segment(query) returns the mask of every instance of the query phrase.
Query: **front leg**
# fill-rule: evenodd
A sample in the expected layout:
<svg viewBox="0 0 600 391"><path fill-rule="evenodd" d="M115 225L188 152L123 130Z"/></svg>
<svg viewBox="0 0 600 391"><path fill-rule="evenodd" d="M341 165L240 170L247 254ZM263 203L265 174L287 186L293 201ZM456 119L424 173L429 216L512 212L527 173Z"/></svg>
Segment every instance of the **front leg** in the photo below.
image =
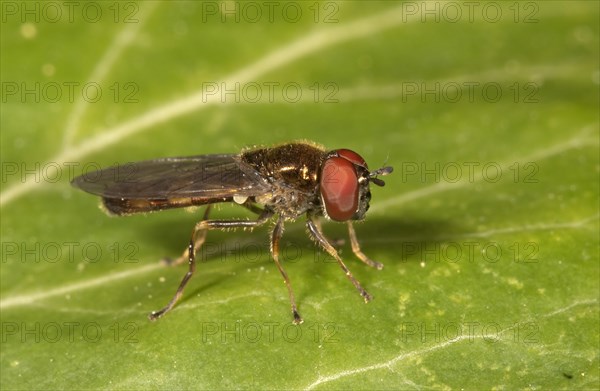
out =
<svg viewBox="0 0 600 391"><path fill-rule="evenodd" d="M357 239L356 234L351 221L347 222L350 240L353 253L363 262L366 264L379 270L383 269L384 265L367 257L361 250Z"/></svg>
<svg viewBox="0 0 600 391"><path fill-rule="evenodd" d="M312 217L308 215L307 222L307 227L310 234L331 256L335 258L342 269L345 273L347 277L352 283L359 292L363 298L366 303L370 301L372 297L360 284L354 277L342 260L338 253L333 246L327 239L315 223Z"/></svg>

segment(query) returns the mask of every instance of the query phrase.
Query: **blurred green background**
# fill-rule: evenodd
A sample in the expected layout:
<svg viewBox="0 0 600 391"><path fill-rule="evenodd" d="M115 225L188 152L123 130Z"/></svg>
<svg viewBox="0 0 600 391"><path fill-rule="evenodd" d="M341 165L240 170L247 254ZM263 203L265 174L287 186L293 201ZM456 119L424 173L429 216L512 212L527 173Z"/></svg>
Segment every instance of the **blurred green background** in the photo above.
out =
<svg viewBox="0 0 600 391"><path fill-rule="evenodd" d="M599 2L245 2L2 2L1 224L2 258L0 277L2 336L1 389L347 389L599 389L599 310ZM113 219L98 210L98 199L69 187L69 179L89 169L155 157L237 152L242 148L307 138L331 148L350 148L360 153L373 169L385 163L396 168L384 188L375 188L367 220L355 227L365 253L386 265L382 271L371 269L354 258L347 240L339 249L348 266L375 299L366 306L338 267L307 238L302 221L288 224L283 240L284 260L305 324L292 326L286 289L268 254L268 227L249 232L211 232L197 272L176 309L155 324L145 317L168 302L186 269L163 267L157 260L181 253L201 212L180 210ZM225 205L212 215L227 218L250 216L240 208ZM346 238L344 224L324 223L324 231L332 238Z"/></svg>

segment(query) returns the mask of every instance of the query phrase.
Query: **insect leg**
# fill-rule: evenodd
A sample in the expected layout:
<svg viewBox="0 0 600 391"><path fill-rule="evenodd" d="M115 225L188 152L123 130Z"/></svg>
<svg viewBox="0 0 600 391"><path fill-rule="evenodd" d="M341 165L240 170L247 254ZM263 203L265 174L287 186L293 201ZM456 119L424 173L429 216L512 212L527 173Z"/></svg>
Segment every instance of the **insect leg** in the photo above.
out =
<svg viewBox="0 0 600 391"><path fill-rule="evenodd" d="M369 302L372 298L372 297L360 284L354 277L342 260L338 253L332 245L318 228L313 219L309 216L306 224L310 234L331 256L335 258L342 269L345 273L348 278L359 292L363 298L365 302Z"/></svg>
<svg viewBox="0 0 600 391"><path fill-rule="evenodd" d="M246 202L242 204L242 206L254 213L261 215L266 212L265 211L265 210L259 207L254 203L249 201Z"/></svg>
<svg viewBox="0 0 600 391"><path fill-rule="evenodd" d="M293 315L294 320L293 321L294 324L301 324L303 321L297 310L294 294L287 274L284 270L279 260L279 242L283 232L283 218L280 216L272 232L271 245L271 250L272 256L282 276L287 287Z"/></svg>
<svg viewBox="0 0 600 391"><path fill-rule="evenodd" d="M360 246L357 239L356 234L351 221L347 222L348 227L348 231L351 243L352 251L360 260L366 264L379 270L383 269L383 264L370 259L361 251Z"/></svg>
<svg viewBox="0 0 600 391"><path fill-rule="evenodd" d="M338 248L344 245L345 241L345 240L341 238L337 238L330 242L334 248ZM323 232L321 223L321 219L318 218L318 217L313 220L313 221L317 229L321 232Z"/></svg>
<svg viewBox="0 0 600 391"><path fill-rule="evenodd" d="M170 266L177 266L187 261L189 257L189 252L187 246L186 248L181 256L174 260L170 258L164 258L163 262ZM203 232L199 232L200 236L194 240L195 244L194 247L194 251L198 252L200 248L203 244L205 240L207 230L200 228ZM259 215L259 216L263 216L266 212L262 209L252 203L244 203L242 206L255 213ZM211 205L208 205L205 210L205 212L202 221L207 221L211 207ZM197 234L197 229L195 228L193 235ZM267 217L265 220L269 218Z"/></svg>
<svg viewBox="0 0 600 391"><path fill-rule="evenodd" d="M163 262L170 266L177 266L189 260L189 245L183 252L181 256L174 260L170 258L164 258ZM195 227L192 235L192 239L194 242L194 251L197 252L203 244L205 240L207 231L205 230L202 232L200 237L196 239L193 239L197 232ZM211 205L208 205L205 209L203 217L201 221L205 221L208 220L209 212L210 214Z"/></svg>
<svg viewBox="0 0 600 391"><path fill-rule="evenodd" d="M183 278L174 296L171 300L165 307L158 311L153 311L149 316L149 320L156 320L173 308L173 307L180 298L187 283L192 276L196 268L195 257L195 250L197 242L203 243L205 239L207 231L213 229L225 229L242 227L247 228L252 228L264 224L272 215L272 211L265 210L256 221L236 220L203 220L196 224L193 231L187 251L189 255L188 260L189 267L188 271ZM205 216L209 215L207 210ZM196 237L199 233L199 238Z"/></svg>
<svg viewBox="0 0 600 391"><path fill-rule="evenodd" d="M189 258L189 269L188 271L182 280L174 296L169 303L165 307L158 311L154 311L149 315L149 319L153 321L161 317L167 312L172 309L175 304L180 298L187 283L192 276L194 272L196 267L195 263L194 244L193 240L191 240L188 248Z"/></svg>

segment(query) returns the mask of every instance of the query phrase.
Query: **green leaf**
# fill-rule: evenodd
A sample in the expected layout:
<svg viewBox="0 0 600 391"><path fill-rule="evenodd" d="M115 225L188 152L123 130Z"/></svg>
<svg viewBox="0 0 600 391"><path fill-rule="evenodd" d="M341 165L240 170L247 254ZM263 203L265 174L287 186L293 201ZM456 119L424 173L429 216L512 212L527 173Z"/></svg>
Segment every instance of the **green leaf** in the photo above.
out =
<svg viewBox="0 0 600 391"><path fill-rule="evenodd" d="M1 312L2 336L0 389L599 389L599 382L599 7L597 2L368 2L93 2L88 4L2 2L2 69ZM101 167L157 157L236 152L251 145L266 145L306 138L331 148L350 148L360 153L373 169L385 164L395 167L383 188L373 186L371 206L366 221L355 226L364 253L386 265L380 272L360 262L352 253L344 224L323 222L328 237L346 240L338 246L348 268L375 299L366 306L335 261L324 255L306 235L303 218L287 223L281 246L284 267L290 277L304 324L293 326L286 287L269 254L269 224L253 231L210 232L195 274L175 309L155 323L146 314L165 305L172 297L187 267L165 267L158 259L180 255L203 211L176 210L112 219L98 210L98 199L70 187L69 178ZM235 205L218 207L211 216L224 219L252 217Z"/></svg>

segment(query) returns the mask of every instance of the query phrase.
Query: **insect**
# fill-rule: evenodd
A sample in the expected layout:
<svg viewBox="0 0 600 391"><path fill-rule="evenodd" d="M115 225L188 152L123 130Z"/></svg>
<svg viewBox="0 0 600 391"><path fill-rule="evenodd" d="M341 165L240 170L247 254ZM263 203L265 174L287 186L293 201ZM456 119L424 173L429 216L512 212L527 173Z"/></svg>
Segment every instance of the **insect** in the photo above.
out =
<svg viewBox="0 0 600 391"><path fill-rule="evenodd" d="M372 298L351 273L332 244L323 234L319 220L321 216L335 221L346 222L353 252L365 264L382 270L383 265L370 259L361 250L351 221L364 219L371 198L370 183L383 187L385 183L378 177L392 173L392 167L384 167L370 172L364 159L354 151L343 149L327 151L322 147L308 142L292 142L271 147L247 149L238 154L221 154L166 158L138 162L109 168L85 174L74 179L72 185L87 192L101 196L103 205L109 214L122 215L207 204L203 219L195 225L187 248L174 264L188 263L188 269L172 299L165 307L148 315L151 320L156 320L172 309L182 295L185 287L196 270L195 254L203 244L209 229L254 228L262 225L276 216L276 221L270 237L272 257L287 287L294 323L299 324L303 321L298 311L290 280L279 259L279 243L283 232L284 222L294 220L304 214L309 234L322 248L334 258L365 301L369 302ZM210 205L221 202L234 202L257 214L256 220L209 220Z"/></svg>

